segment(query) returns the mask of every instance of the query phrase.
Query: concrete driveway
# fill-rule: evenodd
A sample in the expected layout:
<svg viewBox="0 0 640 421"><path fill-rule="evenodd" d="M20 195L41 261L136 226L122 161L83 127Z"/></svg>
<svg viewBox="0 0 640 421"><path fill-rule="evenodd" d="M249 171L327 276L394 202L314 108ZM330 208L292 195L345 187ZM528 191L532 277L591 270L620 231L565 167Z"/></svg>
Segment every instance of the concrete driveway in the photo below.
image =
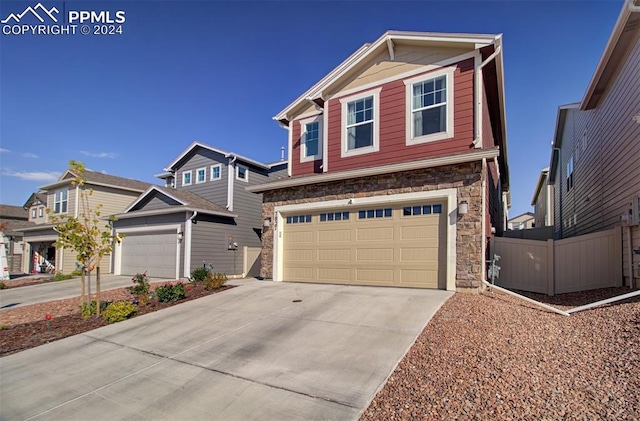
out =
<svg viewBox="0 0 640 421"><path fill-rule="evenodd" d="M131 420L354 420L364 410L431 317L452 293L444 291L242 281L237 288L5 357L0 358L0 420Z"/></svg>
<svg viewBox="0 0 640 421"><path fill-rule="evenodd" d="M79 278L74 278L63 281L55 281L46 283L3 290L0 291L0 310L3 308L12 308L66 298L79 297L81 288ZM118 275L106 274L101 276L101 290L103 291L124 286L132 286L132 280L130 275ZM92 275L91 283L93 293L95 288L95 275ZM150 282L166 281L166 279L154 278L150 278Z"/></svg>

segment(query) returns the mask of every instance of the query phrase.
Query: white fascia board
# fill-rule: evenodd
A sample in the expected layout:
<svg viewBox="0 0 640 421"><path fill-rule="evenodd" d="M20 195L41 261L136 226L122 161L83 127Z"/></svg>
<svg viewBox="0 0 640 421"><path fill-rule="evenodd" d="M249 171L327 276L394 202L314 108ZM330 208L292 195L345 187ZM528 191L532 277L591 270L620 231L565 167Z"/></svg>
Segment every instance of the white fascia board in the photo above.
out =
<svg viewBox="0 0 640 421"><path fill-rule="evenodd" d="M288 119L288 113L300 103L308 98L314 98L321 94L324 89L342 76L367 57L382 48L387 49L387 41L413 41L445 43L452 43L473 44L476 49L494 43L501 35L464 34L448 33L428 33L393 31L387 31L373 43L364 45L323 78L274 117L274 120Z"/></svg>
<svg viewBox="0 0 640 421"><path fill-rule="evenodd" d="M16 232L33 232L43 230L55 229L53 228L56 227L52 224L40 224L34 227L29 227L23 228Z"/></svg>
<svg viewBox="0 0 640 421"><path fill-rule="evenodd" d="M375 167L344 171L333 173L326 173L302 177L280 180L255 186L247 187L247 191L256 193L290 187L293 187L356 178L421 169L449 165L478 161L484 159L490 159L499 156L500 152L499 148L495 147L494 148L480 149L455 155L451 155L440 157Z"/></svg>
<svg viewBox="0 0 640 421"><path fill-rule="evenodd" d="M227 158L231 156L236 157L237 159L253 165L263 169L269 169L269 166L263 163L241 155L221 149L202 143L198 141L194 141L191 145L180 154L172 163L167 166L167 171L171 169L196 147L200 147L221 154Z"/></svg>
<svg viewBox="0 0 640 421"><path fill-rule="evenodd" d="M186 206L176 206L163 209L145 211L137 211L129 213L125 213L114 215L118 220L123 219L130 219L140 217L170 214L179 213L183 213L186 211L195 211L199 214L203 214L233 218L237 218L239 215L228 212L207 210Z"/></svg>

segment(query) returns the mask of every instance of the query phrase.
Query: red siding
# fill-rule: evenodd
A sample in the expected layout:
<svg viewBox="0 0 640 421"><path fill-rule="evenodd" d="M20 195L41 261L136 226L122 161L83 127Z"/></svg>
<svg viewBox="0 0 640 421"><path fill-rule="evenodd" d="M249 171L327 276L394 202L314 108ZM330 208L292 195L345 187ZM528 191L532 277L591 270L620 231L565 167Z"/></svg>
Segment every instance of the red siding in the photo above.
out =
<svg viewBox="0 0 640 421"><path fill-rule="evenodd" d="M490 114L488 105L487 100L486 89L483 83L482 90L482 139L483 147L487 148L495 146L495 140L493 136L493 132L491 124Z"/></svg>
<svg viewBox="0 0 640 421"><path fill-rule="evenodd" d="M322 160L318 160L309 162L300 162L301 150L301 126L299 121L295 120L290 123L293 130L292 135L292 155L290 159L292 171L292 176L305 175L322 172L320 167L322 164Z"/></svg>
<svg viewBox="0 0 640 421"><path fill-rule="evenodd" d="M328 166L329 172L341 171L446 155L469 150L474 137L473 105L474 89L474 59L469 59L457 64L457 68L454 73L454 138L417 145L406 146L406 110L405 86L402 80L394 81L383 85L380 94L380 112L379 135L380 147L378 152L345 158L341 158L341 104L338 98L329 102L328 135Z"/></svg>

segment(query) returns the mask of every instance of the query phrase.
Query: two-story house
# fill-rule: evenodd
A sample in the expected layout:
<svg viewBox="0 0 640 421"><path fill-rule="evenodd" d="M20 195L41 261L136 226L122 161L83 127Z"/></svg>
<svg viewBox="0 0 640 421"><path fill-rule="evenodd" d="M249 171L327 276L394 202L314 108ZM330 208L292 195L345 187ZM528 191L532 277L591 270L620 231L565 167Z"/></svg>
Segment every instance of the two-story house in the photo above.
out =
<svg viewBox="0 0 640 421"><path fill-rule="evenodd" d="M553 211L553 186L548 181L549 168L548 167L541 170L534 192L531 203L534 208L534 226L537 227L554 226Z"/></svg>
<svg viewBox="0 0 640 421"><path fill-rule="evenodd" d="M207 264L215 271L232 276L259 275L246 267L249 248L260 248L263 228L261 213L261 196L247 192L244 187L257 185L287 175L287 161L266 164L241 155L226 151L195 141L170 163L158 177L166 182L164 187L152 186L118 215L114 226L115 232L126 235L121 243L116 245L114 269L116 274L132 274L146 272L151 276L173 278L188 277L194 268Z"/></svg>
<svg viewBox="0 0 640 421"><path fill-rule="evenodd" d="M640 171L640 1L626 0L603 53L581 102L560 106L557 115L549 175L549 183L554 185L554 232L557 239L566 238L605 230L623 225L623 271L627 286L640 281Z"/></svg>
<svg viewBox="0 0 640 421"><path fill-rule="evenodd" d="M10 273L14 274L23 272L22 265L23 244L22 229L34 225L34 223L29 221L29 215L28 210L23 207L8 205L0 205L0 232L4 238L0 238L5 243L8 269Z"/></svg>
<svg viewBox="0 0 640 421"><path fill-rule="evenodd" d="M93 208L99 204L103 204L102 215L106 216L122 212L127 206L149 187L149 183L139 181L91 171L86 171L83 176L87 182L81 187L73 182L77 175L68 169L56 182L40 187L41 192L32 195L25 205L28 209L29 220L36 225L21 229L24 236L23 271L28 272L39 272L43 271L69 273L76 269L76 254L71 250L53 247L58 235L49 219L47 209L54 215L72 215L77 217L84 211L80 202L81 191L92 189L94 194L88 196L88 207ZM110 273L111 263L111 254L102 259L100 266L103 273Z"/></svg>
<svg viewBox="0 0 640 421"><path fill-rule="evenodd" d="M448 289L479 288L484 279L487 241L493 232L501 233L504 229L509 186L501 35L487 35L388 31L374 42L363 46L273 118L288 132L289 163L288 178L247 188L263 195L262 218L268 228L263 232L262 275L278 281L311 282Z"/></svg>

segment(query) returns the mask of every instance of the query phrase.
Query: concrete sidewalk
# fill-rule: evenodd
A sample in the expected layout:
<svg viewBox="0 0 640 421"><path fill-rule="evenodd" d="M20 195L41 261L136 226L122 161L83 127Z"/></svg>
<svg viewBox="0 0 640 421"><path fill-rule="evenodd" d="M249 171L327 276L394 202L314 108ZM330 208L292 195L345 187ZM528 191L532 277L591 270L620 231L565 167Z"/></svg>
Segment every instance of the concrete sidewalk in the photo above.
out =
<svg viewBox="0 0 640 421"><path fill-rule="evenodd" d="M64 281L57 281L29 286L18 287L4 290L0 290L0 311L4 308L14 308L44 302L67 298L78 297L81 289L79 277ZM132 286L132 277L128 275L116 275L106 274L101 276L101 290L104 291L110 289L126 286ZM166 281L165 279L155 278L150 278L150 282ZM92 274L92 290L95 289L95 276Z"/></svg>
<svg viewBox="0 0 640 421"><path fill-rule="evenodd" d="M130 420L355 420L366 407L432 316L452 293L446 291L242 281L237 288L5 357L0 358L0 419L13 420Z"/></svg>

